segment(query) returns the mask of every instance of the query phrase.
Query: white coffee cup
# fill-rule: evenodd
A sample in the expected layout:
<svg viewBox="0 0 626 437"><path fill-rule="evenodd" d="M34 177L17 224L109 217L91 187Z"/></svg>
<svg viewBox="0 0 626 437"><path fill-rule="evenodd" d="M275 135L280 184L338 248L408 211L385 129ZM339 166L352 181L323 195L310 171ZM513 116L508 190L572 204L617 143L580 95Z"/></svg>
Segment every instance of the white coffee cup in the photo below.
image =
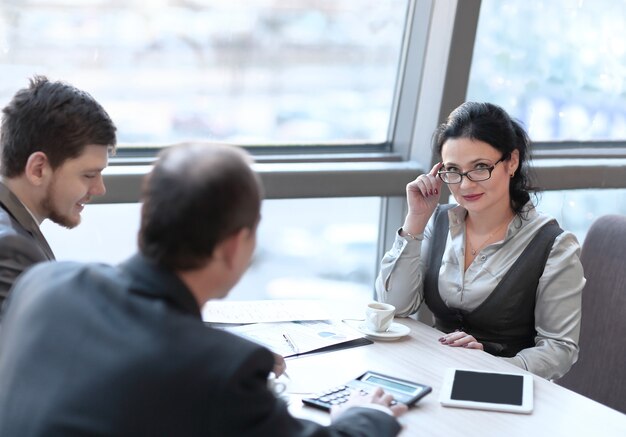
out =
<svg viewBox="0 0 626 437"><path fill-rule="evenodd" d="M367 305L365 316L365 327L369 330L377 332L386 332L389 328L393 320L395 311L395 307L389 304L377 302L372 302Z"/></svg>
<svg viewBox="0 0 626 437"><path fill-rule="evenodd" d="M286 391L287 387L285 383L281 381L278 381L274 373L272 371L269 375L267 382L268 389L273 392L276 396L280 396L282 394Z"/></svg>

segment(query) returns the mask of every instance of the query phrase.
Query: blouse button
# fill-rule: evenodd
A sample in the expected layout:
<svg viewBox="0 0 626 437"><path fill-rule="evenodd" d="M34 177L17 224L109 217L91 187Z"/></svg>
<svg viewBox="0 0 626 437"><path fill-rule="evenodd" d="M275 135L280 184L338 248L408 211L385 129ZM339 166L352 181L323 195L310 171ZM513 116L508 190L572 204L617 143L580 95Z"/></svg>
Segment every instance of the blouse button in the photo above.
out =
<svg viewBox="0 0 626 437"><path fill-rule="evenodd" d="M485 255L481 255L480 259L482 260L480 261L485 261L486 260L486 256Z"/></svg>

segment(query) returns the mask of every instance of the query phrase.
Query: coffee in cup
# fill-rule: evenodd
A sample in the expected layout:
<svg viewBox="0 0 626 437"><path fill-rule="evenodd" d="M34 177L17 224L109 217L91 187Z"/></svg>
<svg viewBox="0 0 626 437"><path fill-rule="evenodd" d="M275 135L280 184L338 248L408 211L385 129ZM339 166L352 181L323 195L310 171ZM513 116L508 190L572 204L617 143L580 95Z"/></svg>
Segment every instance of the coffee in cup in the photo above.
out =
<svg viewBox="0 0 626 437"><path fill-rule="evenodd" d="M389 304L377 302L372 302L367 305L365 316L365 326L368 330L376 332L386 332L389 328L393 320L395 311L395 307Z"/></svg>

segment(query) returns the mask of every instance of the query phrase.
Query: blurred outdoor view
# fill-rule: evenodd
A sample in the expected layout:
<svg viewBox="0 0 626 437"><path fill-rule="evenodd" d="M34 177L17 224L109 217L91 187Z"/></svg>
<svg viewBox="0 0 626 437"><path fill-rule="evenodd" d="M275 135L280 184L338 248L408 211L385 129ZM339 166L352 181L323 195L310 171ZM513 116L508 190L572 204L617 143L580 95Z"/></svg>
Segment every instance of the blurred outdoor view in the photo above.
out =
<svg viewBox="0 0 626 437"><path fill-rule="evenodd" d="M306 299L327 298L333 300L368 300L373 294L373 284L378 261L376 257L380 203L380 198L336 198L332 199L309 199L265 200L262 207L262 220L258 229L257 248L250 268L241 281L227 298L237 300L254 299ZM117 264L136 252L136 235L139 228L139 204L115 204L111 205L86 205L81 225L69 231L48 221L44 222L42 229L58 259L103 262Z"/></svg>
<svg viewBox="0 0 626 437"><path fill-rule="evenodd" d="M51 79L64 80L88 91L101 102L119 128L119 141L123 146L144 145L158 146L193 139L250 145L274 143L386 143L408 5L408 0L27 0L0 0L0 103L3 107L16 90L25 86L33 74L47 74Z"/></svg>
<svg viewBox="0 0 626 437"><path fill-rule="evenodd" d="M538 141L579 140L626 140L626 41L623 30L626 19L626 0L482 0L481 9L467 96L468 100L489 101L500 105L525 124L532 139Z"/></svg>
<svg viewBox="0 0 626 437"><path fill-rule="evenodd" d="M35 74L44 74L87 90L101 102L118 125L120 147L157 146L193 139L250 145L313 144L383 144L388 138L409 0L0 0L0 105L4 105ZM533 140L626 139L625 41L622 28L626 18L625 0L482 0L482 6L467 99L498 102L526 125ZM281 200L264 201L258 248L252 267L232 294L231 299L371 296L378 263L377 249L380 198L331 199ZM88 205L82 225L69 232L47 222L43 227L58 258L120 262L134 251L139 205ZM603 213L626 212L626 190L582 190L544 193L539 208L556 216L564 227L582 238L593 219Z"/></svg>
<svg viewBox="0 0 626 437"><path fill-rule="evenodd" d="M626 138L626 41L623 34L623 24L626 20L626 0L482 0L466 100L488 101L498 104L523 123L533 141L621 141L621 146ZM591 223L601 215L612 213L626 214L626 190L574 190L542 193L539 199L539 208L557 218L564 229L574 232L582 242Z"/></svg>
<svg viewBox="0 0 626 437"><path fill-rule="evenodd" d="M35 74L46 74L84 88L101 101L119 127L120 143L127 145L162 145L188 139L216 140L249 145L285 143L385 143L387 136L409 0L0 0L0 101L2 105ZM623 36L626 8L625 0L482 0L467 99L489 101L500 104L526 125L534 141L626 139L626 40Z"/></svg>

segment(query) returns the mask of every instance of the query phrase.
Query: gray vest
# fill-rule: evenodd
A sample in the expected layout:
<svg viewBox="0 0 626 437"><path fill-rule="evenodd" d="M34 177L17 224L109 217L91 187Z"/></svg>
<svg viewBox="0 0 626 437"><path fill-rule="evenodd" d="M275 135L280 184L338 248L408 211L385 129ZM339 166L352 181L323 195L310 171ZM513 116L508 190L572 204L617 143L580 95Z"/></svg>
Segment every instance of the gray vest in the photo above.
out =
<svg viewBox="0 0 626 437"><path fill-rule="evenodd" d="M520 350L534 346L534 339L536 335L534 315L536 293L539 280L542 275L555 238L563 231L555 220L548 223L541 228L486 300L472 311L448 307L443 301L439 292L438 280L449 227L447 210L456 205L441 205L435 210L434 229L429 258L430 263L424 279L424 296L426 304L435 316L435 326L442 331L448 333L458 329L474 336L484 347L485 351L498 356L511 357L516 355Z"/></svg>

